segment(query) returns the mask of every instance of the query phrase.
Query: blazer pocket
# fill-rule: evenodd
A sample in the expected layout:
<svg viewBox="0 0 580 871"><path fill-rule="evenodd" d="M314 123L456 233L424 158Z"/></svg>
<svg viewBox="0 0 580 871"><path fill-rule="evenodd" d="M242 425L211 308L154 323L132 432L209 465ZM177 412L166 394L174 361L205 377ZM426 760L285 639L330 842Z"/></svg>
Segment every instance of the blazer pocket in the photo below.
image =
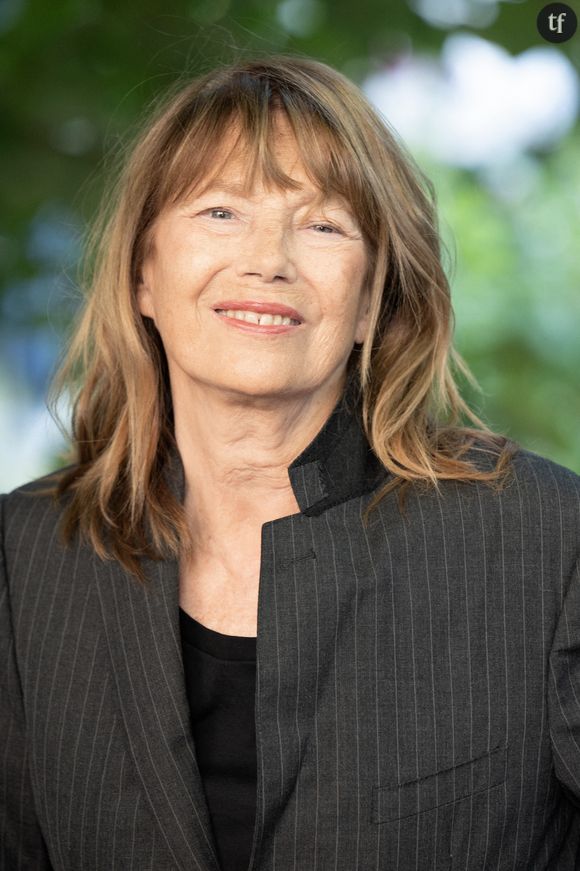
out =
<svg viewBox="0 0 580 871"><path fill-rule="evenodd" d="M373 787L372 806L372 822L377 823L403 819L442 805L448 804L503 783L506 777L507 745L503 744L497 746L489 752L450 768L445 769L426 776L396 785L377 785Z"/></svg>

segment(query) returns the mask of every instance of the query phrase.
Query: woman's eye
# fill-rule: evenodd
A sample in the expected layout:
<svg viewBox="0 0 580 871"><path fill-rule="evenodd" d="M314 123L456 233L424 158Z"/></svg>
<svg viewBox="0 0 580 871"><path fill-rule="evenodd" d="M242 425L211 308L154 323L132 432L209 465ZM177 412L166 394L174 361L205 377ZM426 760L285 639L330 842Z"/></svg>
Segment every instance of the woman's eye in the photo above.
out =
<svg viewBox="0 0 580 871"><path fill-rule="evenodd" d="M335 227L331 225L323 224L314 224L316 225L312 225L316 228L323 228L324 230L331 231L331 233L339 233L340 231Z"/></svg>
<svg viewBox="0 0 580 871"><path fill-rule="evenodd" d="M225 220L224 216L230 216L226 219L233 217L233 213L227 209L219 207L212 207L205 210L201 214L207 214L212 217L216 216L221 221ZM314 224L312 228L323 230L325 234L333 234L342 232L338 228L328 224Z"/></svg>
<svg viewBox="0 0 580 871"><path fill-rule="evenodd" d="M205 209L205 213L219 213L227 215L232 215L232 214L229 210L217 207L213 207L215 208L210 208L206 210Z"/></svg>

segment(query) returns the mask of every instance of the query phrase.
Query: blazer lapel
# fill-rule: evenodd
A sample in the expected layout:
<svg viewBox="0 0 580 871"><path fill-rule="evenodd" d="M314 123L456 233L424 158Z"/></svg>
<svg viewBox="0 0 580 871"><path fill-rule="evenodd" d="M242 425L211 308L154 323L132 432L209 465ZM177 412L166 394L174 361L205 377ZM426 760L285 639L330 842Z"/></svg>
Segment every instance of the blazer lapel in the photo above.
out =
<svg viewBox="0 0 580 871"><path fill-rule="evenodd" d="M175 561L157 562L143 560L149 586L144 587L115 561L103 562L95 558L97 585L120 707L131 753L147 800L177 870L219 871L206 799L196 759L184 676L179 627L178 565Z"/></svg>

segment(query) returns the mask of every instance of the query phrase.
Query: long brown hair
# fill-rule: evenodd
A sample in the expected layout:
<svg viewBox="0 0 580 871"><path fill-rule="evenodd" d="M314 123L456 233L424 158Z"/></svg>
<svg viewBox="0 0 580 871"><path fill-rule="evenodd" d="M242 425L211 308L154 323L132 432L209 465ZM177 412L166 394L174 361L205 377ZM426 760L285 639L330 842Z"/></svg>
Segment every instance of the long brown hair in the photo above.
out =
<svg viewBox="0 0 580 871"><path fill-rule="evenodd" d="M373 451L393 477L371 500L366 515L394 488L420 482L438 489L440 479L485 481L499 488L505 483L516 443L490 430L460 397L452 369L459 371L477 388L477 382L452 344L454 321L448 281L444 270L433 186L385 120L375 111L359 88L341 73L321 62L298 55L276 54L231 63L174 86L153 109L126 150L86 245L85 269L81 284L87 296L50 393L52 408L67 389L73 394L70 467L57 471L49 491L57 497L67 494L62 531L65 542L78 530L102 558L114 558L142 581L140 558L177 557L192 546L184 511L163 474L175 445L172 405L165 352L153 321L140 315L136 302L136 287L143 259L150 249L152 224L161 211L219 172L216 162L225 130L238 129L238 144L247 154L248 186L259 171L264 179L286 189L297 186L276 164L273 135L275 113L283 112L294 132L306 171L324 194L338 194L348 201L361 226L369 253L370 327L362 347L354 347L347 364L358 371L364 428ZM472 447L494 457L492 468L460 458ZM475 426L460 424L462 414Z"/></svg>

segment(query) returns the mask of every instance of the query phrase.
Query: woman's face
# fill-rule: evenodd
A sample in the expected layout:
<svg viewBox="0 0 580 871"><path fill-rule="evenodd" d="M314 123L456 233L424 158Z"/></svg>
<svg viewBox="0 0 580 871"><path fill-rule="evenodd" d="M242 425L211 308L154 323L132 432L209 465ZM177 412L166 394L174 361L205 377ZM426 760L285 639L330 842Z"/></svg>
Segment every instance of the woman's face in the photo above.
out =
<svg viewBox="0 0 580 871"><path fill-rule="evenodd" d="M367 294L361 286L367 263L366 249L358 223L347 204L335 200L315 209L311 203L318 191L303 171L296 145L286 126L278 127L276 156L285 171L304 186L298 191L256 188L247 199L234 190L243 180L243 164L230 160L215 187L163 212L153 227L153 249L143 266L137 297L140 313L152 318L160 334L167 357L174 405L193 383L256 397L311 393L335 381L344 370L354 343L363 341L367 327L366 312ZM293 308L302 318L299 326L266 329L216 313L218 303L231 300L281 304Z"/></svg>

